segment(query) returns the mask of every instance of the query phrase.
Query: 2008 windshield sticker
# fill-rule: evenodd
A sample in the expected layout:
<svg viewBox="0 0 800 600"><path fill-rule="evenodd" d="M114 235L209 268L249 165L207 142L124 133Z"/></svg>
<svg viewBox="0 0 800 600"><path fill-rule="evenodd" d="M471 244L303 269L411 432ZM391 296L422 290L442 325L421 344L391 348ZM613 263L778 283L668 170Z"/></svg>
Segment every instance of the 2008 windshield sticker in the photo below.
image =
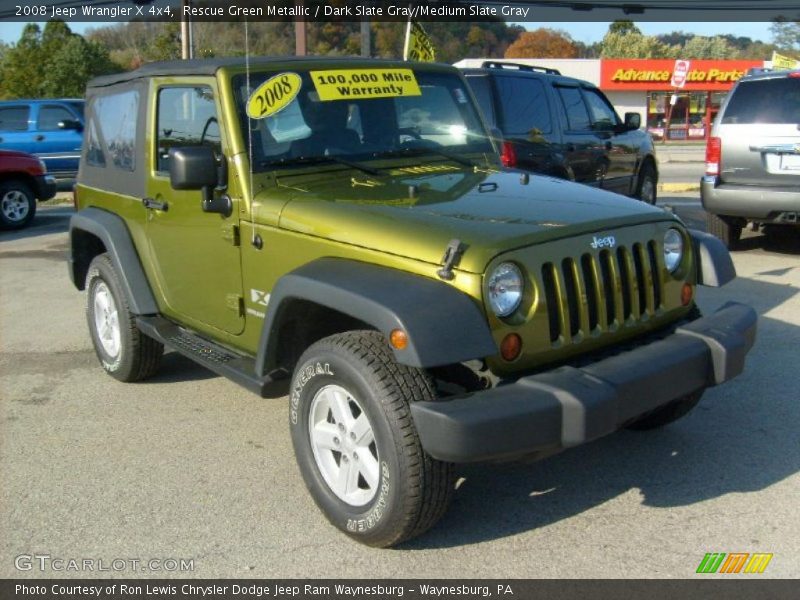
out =
<svg viewBox="0 0 800 600"><path fill-rule="evenodd" d="M276 114L288 106L301 90L302 80L298 74L292 72L278 73L266 81L253 92L247 102L247 115L254 119L262 119Z"/></svg>
<svg viewBox="0 0 800 600"><path fill-rule="evenodd" d="M420 96L421 92L414 73L411 69L399 68L391 69L350 69L315 71L310 71L313 83L321 101L327 101L351 99L382 98L408 96Z"/></svg>

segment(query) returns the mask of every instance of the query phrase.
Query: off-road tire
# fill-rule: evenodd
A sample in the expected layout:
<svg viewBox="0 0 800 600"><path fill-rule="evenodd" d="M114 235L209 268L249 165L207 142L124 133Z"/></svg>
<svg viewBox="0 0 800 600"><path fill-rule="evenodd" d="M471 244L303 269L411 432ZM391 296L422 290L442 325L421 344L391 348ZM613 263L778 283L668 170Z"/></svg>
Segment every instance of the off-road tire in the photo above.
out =
<svg viewBox="0 0 800 600"><path fill-rule="evenodd" d="M742 225L733 220L729 217L722 216L711 213L707 213L707 231L722 241L728 249L734 249L737 245L740 239L742 231Z"/></svg>
<svg viewBox="0 0 800 600"><path fill-rule="evenodd" d="M699 390L669 403L649 413L627 425L628 429L643 431L655 429L665 426L681 418L690 412L699 402L702 397L704 390Z"/></svg>
<svg viewBox="0 0 800 600"><path fill-rule="evenodd" d="M331 523L355 540L373 547L389 547L415 537L432 527L446 511L454 488L454 470L452 464L435 460L424 452L413 422L409 406L412 402L435 399L432 383L425 371L397 364L384 336L375 331L353 331L327 337L310 346L299 360L292 380L290 400L290 429L299 470L314 500ZM371 425L377 450L380 478L375 496L362 506L354 506L341 499L326 482L315 456L309 427L310 413L315 397L334 386L344 388L363 410Z"/></svg>
<svg viewBox="0 0 800 600"><path fill-rule="evenodd" d="M657 178L656 171L651 162L646 162L641 169L639 175L636 192L636 197L642 201L655 206L657 200Z"/></svg>
<svg viewBox="0 0 800 600"><path fill-rule="evenodd" d="M132 382L145 379L153 375L159 368L164 349L161 343L143 334L137 327L113 265L107 253L94 257L89 267L86 279L87 301L87 322L96 354L103 368L113 377L124 382ZM95 301L98 290L108 290L116 308L119 331L119 350L113 356L105 349L97 327Z"/></svg>
<svg viewBox="0 0 800 600"><path fill-rule="evenodd" d="M34 218L36 211L37 205L35 196L29 185L20 180L9 180L0 182L0 200L3 204L0 208L0 228L8 230L20 229L28 225ZM5 202L19 202L20 200L27 204L27 211L20 219L12 218L10 214L6 214Z"/></svg>

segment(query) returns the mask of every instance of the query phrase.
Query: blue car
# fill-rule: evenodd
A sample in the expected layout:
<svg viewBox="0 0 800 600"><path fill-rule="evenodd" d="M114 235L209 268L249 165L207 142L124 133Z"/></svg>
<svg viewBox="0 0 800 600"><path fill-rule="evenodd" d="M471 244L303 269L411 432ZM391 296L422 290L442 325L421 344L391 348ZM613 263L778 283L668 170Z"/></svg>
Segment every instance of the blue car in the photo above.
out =
<svg viewBox="0 0 800 600"><path fill-rule="evenodd" d="M74 180L77 174L83 137L84 119L84 101L79 99L42 99L40 100L17 100L0 102L0 149L21 151L34 155L43 160L49 173L62 183Z"/></svg>

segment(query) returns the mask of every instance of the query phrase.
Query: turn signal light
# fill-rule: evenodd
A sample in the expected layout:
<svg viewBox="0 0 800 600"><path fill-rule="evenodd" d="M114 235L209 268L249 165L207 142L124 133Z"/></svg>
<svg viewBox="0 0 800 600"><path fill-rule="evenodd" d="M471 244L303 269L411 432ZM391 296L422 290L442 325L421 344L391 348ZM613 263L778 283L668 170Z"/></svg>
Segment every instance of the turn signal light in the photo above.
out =
<svg viewBox="0 0 800 600"><path fill-rule="evenodd" d="M407 347L408 343L408 338L407 333L400 329L393 329L390 334L390 343L395 349L399 350L403 350Z"/></svg>
<svg viewBox="0 0 800 600"><path fill-rule="evenodd" d="M688 306L692 300L693 294L693 290L691 285L685 282L681 291L681 301L683 306Z"/></svg>
<svg viewBox="0 0 800 600"><path fill-rule="evenodd" d="M513 144L509 141L504 141L502 145L501 161L504 166L513 168L517 166L517 156L516 151Z"/></svg>
<svg viewBox="0 0 800 600"><path fill-rule="evenodd" d="M721 138L717 137L709 137L706 148L706 175L715 176L719 175L720 171L721 157Z"/></svg>
<svg viewBox="0 0 800 600"><path fill-rule="evenodd" d="M510 333L503 338L500 347L501 355L503 359L509 362L515 360L520 355L522 347L522 341L520 336L515 333Z"/></svg>

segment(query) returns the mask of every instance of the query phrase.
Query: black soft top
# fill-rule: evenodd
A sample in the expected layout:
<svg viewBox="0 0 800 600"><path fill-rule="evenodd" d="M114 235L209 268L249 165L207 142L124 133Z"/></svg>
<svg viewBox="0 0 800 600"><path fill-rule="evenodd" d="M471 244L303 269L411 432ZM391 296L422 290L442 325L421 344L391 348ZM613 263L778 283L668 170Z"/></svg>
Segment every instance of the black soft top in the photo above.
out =
<svg viewBox="0 0 800 600"><path fill-rule="evenodd" d="M218 70L225 67L245 67L246 63L245 57L233 57L204 59L176 60L148 63L133 71L97 77L88 82L87 87L92 88L104 87L139 79L157 76L204 75L215 75ZM372 64L405 68L418 68L423 65L427 67L434 63L413 63L396 60L373 59L354 56L344 57L290 56L277 56L265 57L250 57L250 69L286 63L305 63L310 66L322 66L366 64Z"/></svg>

